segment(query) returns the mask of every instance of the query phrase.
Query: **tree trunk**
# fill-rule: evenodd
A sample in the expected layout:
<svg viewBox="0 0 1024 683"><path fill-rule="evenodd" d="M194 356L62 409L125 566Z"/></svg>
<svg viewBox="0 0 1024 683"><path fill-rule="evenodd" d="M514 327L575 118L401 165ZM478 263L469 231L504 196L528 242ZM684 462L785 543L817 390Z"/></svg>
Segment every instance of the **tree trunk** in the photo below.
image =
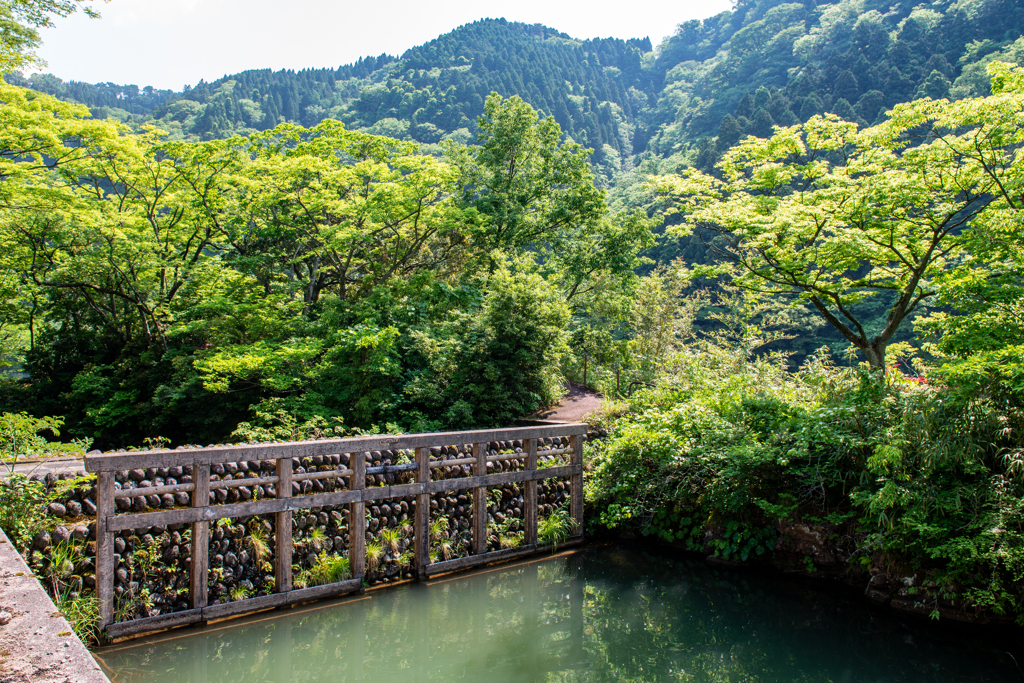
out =
<svg viewBox="0 0 1024 683"><path fill-rule="evenodd" d="M885 352L887 344L877 339L861 349L865 354L871 367L874 368L885 370Z"/></svg>

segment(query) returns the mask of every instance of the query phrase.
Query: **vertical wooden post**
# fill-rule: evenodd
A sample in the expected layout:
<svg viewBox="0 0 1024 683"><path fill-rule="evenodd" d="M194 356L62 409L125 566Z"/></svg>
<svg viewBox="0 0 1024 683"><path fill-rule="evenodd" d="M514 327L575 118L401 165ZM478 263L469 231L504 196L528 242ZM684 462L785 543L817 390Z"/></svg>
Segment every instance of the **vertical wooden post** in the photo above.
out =
<svg viewBox="0 0 1024 683"><path fill-rule="evenodd" d="M415 573L417 579L425 579L427 566L430 561L429 557L430 533L429 517L430 511L430 496L427 492L416 495L414 526L414 551ZM431 477L429 466L430 456L430 448L420 447L415 450L416 460L418 466L416 479L416 483L425 483L430 481Z"/></svg>
<svg viewBox="0 0 1024 683"><path fill-rule="evenodd" d="M582 475L583 463L583 435L576 434L569 438L572 450L571 463L574 468L574 472L570 477L570 515L576 523L576 535L582 535L583 531L583 479Z"/></svg>
<svg viewBox="0 0 1024 683"><path fill-rule="evenodd" d="M524 508L524 523L525 533L524 544L528 546L537 544L537 526L538 522L537 511L537 495L538 481L530 480L525 483ZM527 458L527 470L534 473L537 469L537 440L532 438L526 440L524 444L526 448Z"/></svg>
<svg viewBox="0 0 1024 683"><path fill-rule="evenodd" d="M114 486L116 474L112 471L100 471L97 478L96 547L96 589L100 615L98 627L100 632L113 622L114 613L113 606L113 584L115 571L114 562L114 533L107 530L108 518L115 514Z"/></svg>
<svg viewBox="0 0 1024 683"><path fill-rule="evenodd" d="M292 556L293 550L292 529L293 513L291 509L275 513L275 592L282 593L292 590ZM278 480L276 490L277 498L290 498L292 494L292 485L293 465L291 456L276 459L276 473Z"/></svg>
<svg viewBox="0 0 1024 683"><path fill-rule="evenodd" d="M200 521L192 523L192 536L191 565L190 569L191 589L190 594L192 609L201 609L207 605L208 596L209 521ZM191 497L192 508L205 508L209 506L210 482L210 465L195 463L192 469L192 478L194 486Z"/></svg>
<svg viewBox="0 0 1024 683"><path fill-rule="evenodd" d="M361 501L349 504L349 556L350 568L353 578L361 579L365 577L366 532L365 503ZM366 476L366 464L367 454L363 452L350 454L350 469L354 471L350 478L350 490L361 490L365 488Z"/></svg>
<svg viewBox="0 0 1024 683"><path fill-rule="evenodd" d="M472 529L473 554L484 554L487 550L487 490L485 486L473 488ZM473 455L476 460L474 467L474 476L483 476L487 474L486 460L488 451L488 443L473 443Z"/></svg>

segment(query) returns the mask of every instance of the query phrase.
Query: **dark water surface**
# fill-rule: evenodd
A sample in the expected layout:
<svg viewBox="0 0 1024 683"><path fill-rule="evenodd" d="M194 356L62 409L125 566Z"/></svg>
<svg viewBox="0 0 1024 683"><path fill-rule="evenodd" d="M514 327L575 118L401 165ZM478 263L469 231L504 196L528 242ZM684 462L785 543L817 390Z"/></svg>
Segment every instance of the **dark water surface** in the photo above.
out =
<svg viewBox="0 0 1024 683"><path fill-rule="evenodd" d="M676 681L862 683L905 682L1024 682L1024 677L1011 656L990 637L962 639L958 630L942 630L876 613L855 597L784 580L711 568L699 561L681 560L632 546L589 547L577 553L430 582L375 591L357 599L265 613L249 619L177 631L101 651L97 657L114 683L307 683L469 681L488 683Z"/></svg>

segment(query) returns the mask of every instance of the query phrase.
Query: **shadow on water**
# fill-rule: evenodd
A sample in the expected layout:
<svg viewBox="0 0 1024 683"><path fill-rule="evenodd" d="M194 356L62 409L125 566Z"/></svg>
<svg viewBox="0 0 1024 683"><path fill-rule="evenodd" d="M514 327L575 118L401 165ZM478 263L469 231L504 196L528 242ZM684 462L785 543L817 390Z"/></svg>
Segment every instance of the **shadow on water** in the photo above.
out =
<svg viewBox="0 0 1024 683"><path fill-rule="evenodd" d="M1009 654L992 643L961 641L954 631L939 631L873 612L860 600L807 585L711 568L702 562L676 559L631 546L603 546L559 557L385 590L329 606L267 613L252 619L175 632L103 650L97 655L114 683L260 683L362 681L484 681L488 683L524 683L538 681L723 681L836 683L1022 681L1024 677Z"/></svg>

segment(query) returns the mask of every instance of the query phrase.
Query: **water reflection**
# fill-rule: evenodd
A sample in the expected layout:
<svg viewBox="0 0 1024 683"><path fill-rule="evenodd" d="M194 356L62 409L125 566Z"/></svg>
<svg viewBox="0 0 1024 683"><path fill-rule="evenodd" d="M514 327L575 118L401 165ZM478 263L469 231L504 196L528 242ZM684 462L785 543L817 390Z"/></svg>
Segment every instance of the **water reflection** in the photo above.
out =
<svg viewBox="0 0 1024 683"><path fill-rule="evenodd" d="M921 631L869 612L862 603L786 582L713 570L699 562L677 561L632 548L607 547L452 579L385 590L329 608L273 612L261 619L173 634L136 645L105 650L101 660L114 683L192 683L466 681L522 683L540 681L805 681L846 683L904 681L1020 681L1022 676L1006 653L940 642Z"/></svg>

